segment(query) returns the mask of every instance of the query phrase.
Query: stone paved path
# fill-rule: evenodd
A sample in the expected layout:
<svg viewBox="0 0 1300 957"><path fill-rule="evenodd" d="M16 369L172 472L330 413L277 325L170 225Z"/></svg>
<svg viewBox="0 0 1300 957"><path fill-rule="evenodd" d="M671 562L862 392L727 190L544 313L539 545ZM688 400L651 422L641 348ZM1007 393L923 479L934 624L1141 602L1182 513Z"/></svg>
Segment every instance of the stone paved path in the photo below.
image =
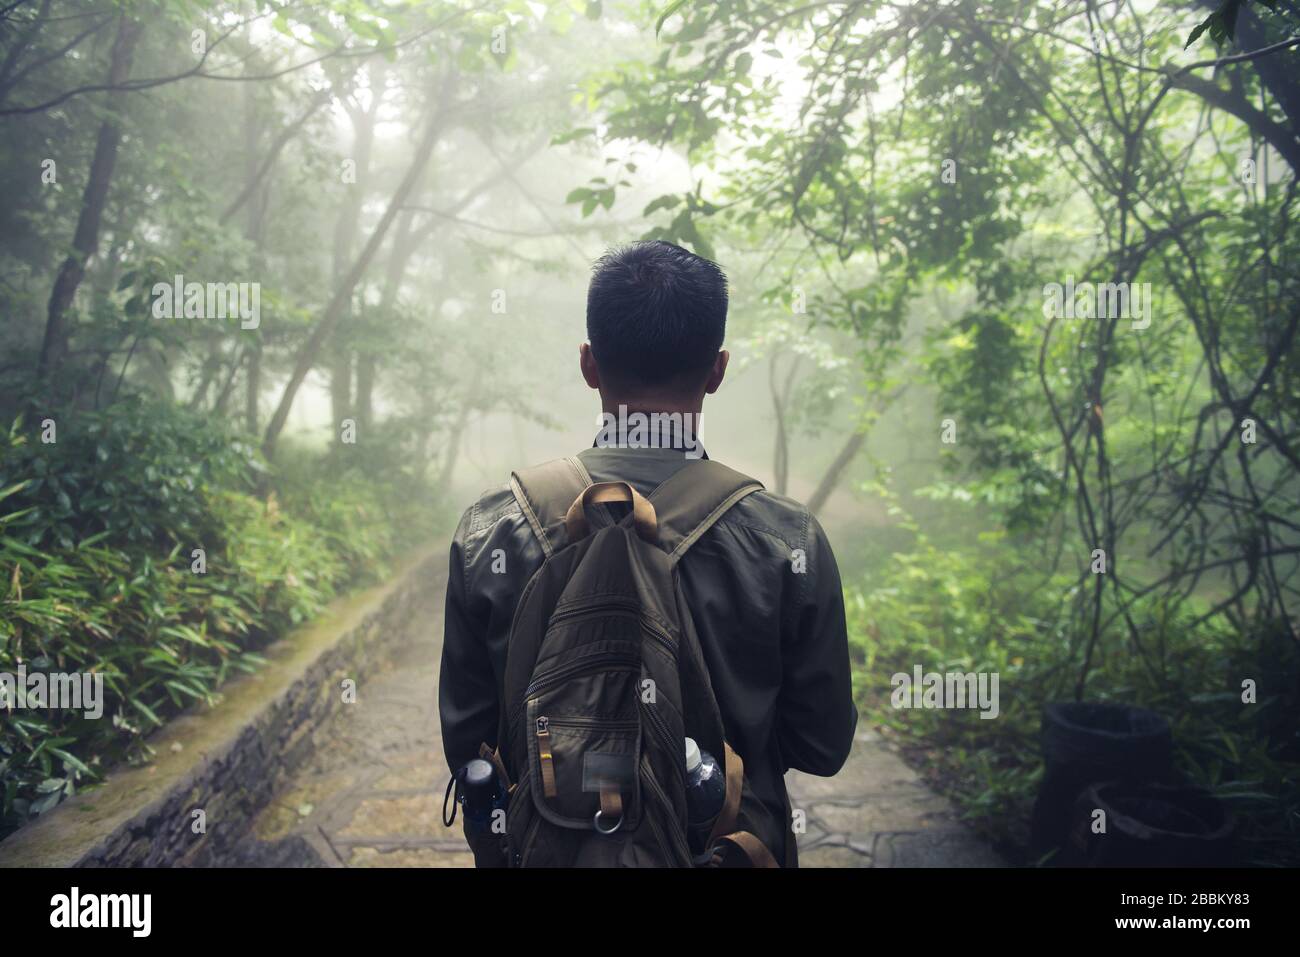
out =
<svg viewBox="0 0 1300 957"><path fill-rule="evenodd" d="M318 863L323 866L438 867L473 866L473 860L460 836L459 823L451 830L441 826L441 805L446 782L435 697L439 647L431 638L427 645L408 645L399 651L389 669L358 684L356 705L342 710L320 734L316 751L286 790L261 814L253 829L258 841L281 841L294 863ZM255 855L277 863L281 853Z"/></svg>
<svg viewBox="0 0 1300 957"><path fill-rule="evenodd" d="M1006 865L990 846L959 821L950 801L926 787L917 774L889 749L875 732L859 729L847 765L833 778L820 778L792 770L786 777L794 811L805 810L808 826L799 839L800 867L998 867Z"/></svg>
<svg viewBox="0 0 1300 957"><path fill-rule="evenodd" d="M429 641L402 647L387 670L360 683L357 704L345 709L316 733L316 749L281 796L262 813L233 863L365 867L450 867L473 866L457 826L449 830L441 825L441 803L446 783L435 698L440 643L435 635L441 623L429 622ZM794 807L806 813L806 832L800 836L802 867L998 866L1003 863L986 844L958 822L949 801L931 791L872 731L859 731L847 767L830 780L793 772L787 777Z"/></svg>

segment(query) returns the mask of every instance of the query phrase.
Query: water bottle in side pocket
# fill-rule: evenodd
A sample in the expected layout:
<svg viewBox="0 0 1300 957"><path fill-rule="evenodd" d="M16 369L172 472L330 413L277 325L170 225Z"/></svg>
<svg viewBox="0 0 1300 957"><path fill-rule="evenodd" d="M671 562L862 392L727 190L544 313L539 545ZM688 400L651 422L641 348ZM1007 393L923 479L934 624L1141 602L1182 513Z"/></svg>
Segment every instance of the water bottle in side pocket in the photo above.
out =
<svg viewBox="0 0 1300 957"><path fill-rule="evenodd" d="M685 741L686 761L686 795L688 818L688 840L693 854L698 857L710 850L705 847L713 821L722 809L726 795L725 771L709 752L701 750L694 739L687 737Z"/></svg>

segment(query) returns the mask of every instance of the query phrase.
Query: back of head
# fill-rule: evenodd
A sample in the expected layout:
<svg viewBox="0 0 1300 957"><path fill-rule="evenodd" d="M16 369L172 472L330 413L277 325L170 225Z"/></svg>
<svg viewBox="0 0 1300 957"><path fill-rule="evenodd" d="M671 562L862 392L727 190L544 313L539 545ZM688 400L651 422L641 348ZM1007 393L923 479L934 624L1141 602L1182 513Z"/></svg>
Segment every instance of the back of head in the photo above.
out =
<svg viewBox="0 0 1300 957"><path fill-rule="evenodd" d="M716 264L674 244L659 240L639 242L611 250L597 261L589 288L587 306L587 335L602 378L622 388L659 387L699 387L711 370L724 340L728 297L726 276Z"/></svg>

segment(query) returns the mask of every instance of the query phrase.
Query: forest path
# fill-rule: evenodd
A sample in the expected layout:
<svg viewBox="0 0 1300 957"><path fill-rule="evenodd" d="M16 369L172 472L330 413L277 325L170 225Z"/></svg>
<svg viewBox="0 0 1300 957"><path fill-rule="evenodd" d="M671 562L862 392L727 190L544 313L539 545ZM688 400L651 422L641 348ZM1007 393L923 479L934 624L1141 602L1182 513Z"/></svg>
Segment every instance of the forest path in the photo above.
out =
<svg viewBox="0 0 1300 957"><path fill-rule="evenodd" d="M442 801L448 778L443 762L436 694L442 635L441 616L428 623L426 639L409 641L396 650L387 669L360 682L355 705L342 709L316 733L316 749L276 800L262 812L229 864L353 867L466 867L474 864L456 825L450 830L441 825ZM918 776L870 730L859 730L848 762L837 776L827 779L790 771L787 779L795 812L803 812L806 828L799 838L801 867L1001 866L1001 858L959 821L950 803L926 787ZM440 579L429 586L442 591Z"/></svg>

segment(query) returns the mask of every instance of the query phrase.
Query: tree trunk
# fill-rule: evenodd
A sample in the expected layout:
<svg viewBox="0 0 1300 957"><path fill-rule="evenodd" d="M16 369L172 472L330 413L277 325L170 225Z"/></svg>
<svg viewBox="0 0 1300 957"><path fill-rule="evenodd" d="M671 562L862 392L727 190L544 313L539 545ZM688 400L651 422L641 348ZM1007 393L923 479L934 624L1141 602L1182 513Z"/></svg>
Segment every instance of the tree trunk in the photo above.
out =
<svg viewBox="0 0 1300 957"><path fill-rule="evenodd" d="M220 369L221 363L219 346L213 345L201 368L201 377L188 403L188 409L196 411L202 409L206 402L209 389Z"/></svg>
<svg viewBox="0 0 1300 957"><path fill-rule="evenodd" d="M1292 131L1300 130L1300 78L1297 74L1296 64L1300 54L1294 49L1257 58L1249 63L1287 117ZM1236 25L1238 45L1242 51L1257 50L1287 38L1284 31L1279 29L1269 32L1258 15L1248 4L1242 4Z"/></svg>
<svg viewBox="0 0 1300 957"><path fill-rule="evenodd" d="M786 494L788 483L789 457L789 446L786 419L786 411L801 358L796 355L786 376L783 391L777 382L777 371L780 354L775 352L771 357L769 368L769 387L776 419L776 436L774 446L774 491L778 494Z"/></svg>
<svg viewBox="0 0 1300 957"><path fill-rule="evenodd" d="M40 32L47 19L52 0L43 0L39 10L32 20L27 30L22 32L13 42L0 67L0 103L4 102L18 78L11 79L20 61Z"/></svg>
<svg viewBox="0 0 1300 957"><path fill-rule="evenodd" d="M227 403L240 367L247 359L247 352L236 355L233 359L224 382L213 403L213 411L218 416L224 418Z"/></svg>
<svg viewBox="0 0 1300 957"><path fill-rule="evenodd" d="M329 363L331 412L336 445L341 441L340 427L343 420L353 416L352 374L353 370L351 350L340 344L332 350Z"/></svg>
<svg viewBox="0 0 1300 957"><path fill-rule="evenodd" d="M468 404L462 407L456 423L446 443L446 448L435 485L436 489L445 489L449 483L458 459L464 431L468 422L471 410Z"/></svg>
<svg viewBox="0 0 1300 957"><path fill-rule="evenodd" d="M120 131L111 113L100 125L88 181L85 188L71 253L65 259L56 277L48 304L46 324L37 373L43 378L58 365L68 350L70 336L67 323L67 313L84 276L87 261L97 250L101 223L120 143ZM122 14L112 49L107 84L114 87L122 84L129 75L135 45L142 26ZM125 95L109 93L109 110L113 101Z"/></svg>
<svg viewBox="0 0 1300 957"><path fill-rule="evenodd" d="M355 408L358 427L364 432L368 430L373 421L373 390L377 369L376 356L369 352L357 355Z"/></svg>
<svg viewBox="0 0 1300 957"><path fill-rule="evenodd" d="M401 216L396 227L386 266L378 307L374 312L381 323L391 323L391 315L409 260L417 246L413 226L414 212L408 209ZM373 422L373 392L377 374L378 358L372 351L362 351L357 357L355 406L358 425L364 432Z"/></svg>
<svg viewBox="0 0 1300 957"><path fill-rule="evenodd" d="M382 100L385 71L380 61L373 61L370 71L371 102L368 110L349 110L354 130L352 153L356 178L347 191L336 220L333 238L333 275L341 275L354 255L357 235L369 177L377 116ZM356 418L353 388L354 357L350 343L337 341L327 346L330 377L330 394L335 446L341 443L341 422L347 418ZM351 313L350 302L346 314Z"/></svg>
<svg viewBox="0 0 1300 957"><path fill-rule="evenodd" d="M390 323L402 282L411 258L422 242L434 232L440 220L435 216L417 230L414 224L414 211L408 208L403 213L394 231L394 237L388 257L376 315L379 322ZM454 216L469 205L472 201L506 179L528 159L542 149L550 140L543 135L508 162L500 163L494 172L461 195L455 203L442 212L446 215ZM360 352L356 358L356 379L355 408L358 424L364 431L373 421L373 390L377 379L380 356L372 352Z"/></svg>
<svg viewBox="0 0 1300 957"><path fill-rule="evenodd" d="M248 158L251 169L241 192L224 210L219 220L219 225L225 225L244 204L254 197L257 192L261 190L263 181L269 174L280 154L288 144L306 124L330 99L328 95L318 94L301 116L284 129L273 143L260 164L256 162L250 153ZM247 88L251 92L252 88L251 83Z"/></svg>
<svg viewBox="0 0 1300 957"><path fill-rule="evenodd" d="M259 126L253 84L245 84L244 101L246 140L246 186L243 192L247 195L246 235L260 260L265 231L266 213L269 204L270 174L272 162L259 166L255 160ZM257 435L260 428L259 403L260 399L263 345L260 328L252 331L254 339L247 349L247 363L244 402L245 429L251 435ZM272 161L277 153L272 150Z"/></svg>
<svg viewBox="0 0 1300 957"><path fill-rule="evenodd" d="M824 475L807 503L807 507L812 514L817 515L824 506L837 486L843 474L864 444L867 436L865 431L857 431L850 436Z"/></svg>
<svg viewBox="0 0 1300 957"><path fill-rule="evenodd" d="M256 435L259 429L259 402L261 387L261 370L262 346L259 339L251 349L248 360L248 367L246 377L245 410L246 430L252 435Z"/></svg>
<svg viewBox="0 0 1300 957"><path fill-rule="evenodd" d="M324 343L345 315L357 285L369 267L399 211L405 204L443 131L444 115L440 103L430 105L430 116L412 161L386 209L357 258L339 284L319 321L298 353L291 374L264 435L263 450L268 459L273 458L277 441L286 423L297 391L316 362ZM450 93L450 78L443 84L442 99Z"/></svg>
<svg viewBox="0 0 1300 957"><path fill-rule="evenodd" d="M1250 103L1243 94L1220 86L1216 81L1204 79L1190 74L1171 75L1170 81L1174 87L1195 94L1211 106L1236 117L1255 135L1263 139L1276 149L1293 171L1300 172L1300 139L1292 129L1275 121L1269 114Z"/></svg>

